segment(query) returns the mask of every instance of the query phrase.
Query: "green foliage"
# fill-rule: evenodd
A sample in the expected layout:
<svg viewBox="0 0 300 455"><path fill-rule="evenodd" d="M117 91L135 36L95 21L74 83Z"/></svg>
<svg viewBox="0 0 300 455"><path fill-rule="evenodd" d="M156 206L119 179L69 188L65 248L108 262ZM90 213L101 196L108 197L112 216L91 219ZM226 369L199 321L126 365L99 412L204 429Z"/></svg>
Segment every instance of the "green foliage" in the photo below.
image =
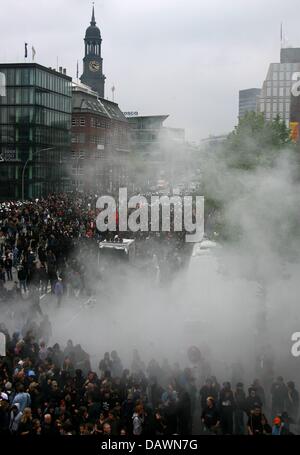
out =
<svg viewBox="0 0 300 455"><path fill-rule="evenodd" d="M253 170L260 166L267 167L273 166L276 160L283 151L293 147L290 137L290 131L286 124L281 120L279 116L273 121L266 121L263 114L258 114L251 112L244 116L231 134L230 133L227 139L223 150L224 158L228 167L247 170Z"/></svg>
<svg viewBox="0 0 300 455"><path fill-rule="evenodd" d="M226 217L227 209L224 197L224 192L229 193L231 200L240 197L244 187L243 183L246 176L250 175L260 168L271 169L275 166L277 159L286 154L290 156L294 155L295 163L300 162L299 146L294 144L290 138L290 130L279 117L272 121L266 121L263 114L258 114L251 112L246 115L229 135L223 147L215 151L214 159L219 166L208 165L203 184L203 194L205 198L205 212L206 228L209 233L218 232L220 240L227 242L238 241L241 235L240 228L232 225Z"/></svg>

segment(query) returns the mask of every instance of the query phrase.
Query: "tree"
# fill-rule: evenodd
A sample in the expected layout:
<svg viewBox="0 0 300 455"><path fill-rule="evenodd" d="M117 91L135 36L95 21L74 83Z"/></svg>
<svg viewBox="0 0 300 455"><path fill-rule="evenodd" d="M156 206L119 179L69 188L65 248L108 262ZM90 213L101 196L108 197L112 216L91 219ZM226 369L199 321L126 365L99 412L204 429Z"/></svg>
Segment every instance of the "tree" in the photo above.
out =
<svg viewBox="0 0 300 455"><path fill-rule="evenodd" d="M293 161L296 165L299 159L299 148L290 140L290 131L279 116L273 121L266 121L263 115L252 112L246 114L235 128L233 132L229 134L224 144L215 150L203 155L202 169L204 177L202 183L202 193L205 198L205 211L206 229L209 234L216 231L224 241L238 241L242 233L237 225L232 225L226 216L228 212L228 200L231 207L234 201L246 196L249 190L248 186L251 179L257 172L264 170L275 172L276 163L279 158L284 156L297 158Z"/></svg>
<svg viewBox="0 0 300 455"><path fill-rule="evenodd" d="M281 120L279 116L273 121L269 121L265 120L264 115L251 112L245 115L239 122L232 133L230 133L226 141L223 151L225 160L228 167L247 170L253 170L260 166L267 167L273 166L278 156L287 149L294 148L290 138L290 131L286 124Z"/></svg>

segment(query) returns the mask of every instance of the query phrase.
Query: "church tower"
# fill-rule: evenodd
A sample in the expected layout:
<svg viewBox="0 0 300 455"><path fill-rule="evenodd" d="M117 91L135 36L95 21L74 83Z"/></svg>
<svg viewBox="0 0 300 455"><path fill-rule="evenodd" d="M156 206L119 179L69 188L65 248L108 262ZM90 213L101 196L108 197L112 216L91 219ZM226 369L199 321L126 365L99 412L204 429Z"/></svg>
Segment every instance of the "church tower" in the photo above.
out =
<svg viewBox="0 0 300 455"><path fill-rule="evenodd" d="M92 18L90 24L86 31L85 40L85 56L83 60L83 73L80 79L82 83L87 85L91 87L94 91L98 92L100 98L104 98L105 77L103 73L103 60L101 56L101 44L102 42L100 30L96 25L95 16L94 5L93 7L92 14Z"/></svg>

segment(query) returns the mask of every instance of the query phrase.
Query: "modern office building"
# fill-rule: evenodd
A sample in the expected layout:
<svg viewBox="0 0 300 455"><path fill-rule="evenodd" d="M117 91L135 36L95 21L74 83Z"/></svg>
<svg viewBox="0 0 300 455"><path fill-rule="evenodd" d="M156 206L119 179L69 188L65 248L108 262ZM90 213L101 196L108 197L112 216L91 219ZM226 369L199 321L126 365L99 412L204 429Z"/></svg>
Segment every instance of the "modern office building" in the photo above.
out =
<svg viewBox="0 0 300 455"><path fill-rule="evenodd" d="M62 72L58 72L34 63L26 63L22 64L12 63L10 64L0 64L0 71L2 86L0 97L0 199L38 198L54 192L63 190L66 177L63 164L66 158L70 156L71 112L71 98L72 94L71 83L72 79Z"/></svg>
<svg viewBox="0 0 300 455"><path fill-rule="evenodd" d="M283 48L281 51L281 58L280 63L271 63L269 67L267 75L263 85L261 94L258 99L258 112L262 112L267 120L273 120L278 116L284 121L288 127L290 126L291 114L291 90L293 83L294 74L300 71L300 48Z"/></svg>
<svg viewBox="0 0 300 455"><path fill-rule="evenodd" d="M256 112L257 110L257 100L259 96L261 93L261 89L255 88L249 88L251 89L240 90L239 93L239 119L243 118L247 112Z"/></svg>

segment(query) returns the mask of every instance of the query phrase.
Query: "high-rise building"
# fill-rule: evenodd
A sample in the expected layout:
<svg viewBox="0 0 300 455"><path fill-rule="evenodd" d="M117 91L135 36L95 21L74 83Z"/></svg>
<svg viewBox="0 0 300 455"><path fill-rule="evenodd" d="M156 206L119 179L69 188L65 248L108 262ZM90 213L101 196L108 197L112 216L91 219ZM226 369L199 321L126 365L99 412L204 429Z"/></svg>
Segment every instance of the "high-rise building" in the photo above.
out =
<svg viewBox="0 0 300 455"><path fill-rule="evenodd" d="M85 46L85 55L83 61L83 73L80 79L82 83L91 87L93 91L97 92L101 98L104 98L105 77L103 73L103 60L101 56L101 49L102 41L100 29L96 25L94 8L93 6L92 18L89 26L86 31L85 40L84 38Z"/></svg>
<svg viewBox="0 0 300 455"><path fill-rule="evenodd" d="M285 49L281 49L281 58L280 63L271 63L268 70L267 76L263 84L261 95L258 99L258 112L264 113L266 120L273 120L278 116L285 122L287 126L290 126L291 90L293 82L293 74L300 71L300 48L287 48Z"/></svg>
<svg viewBox="0 0 300 455"><path fill-rule="evenodd" d="M52 192L63 191L65 179L63 164L65 157L70 155L72 79L63 72L58 72L34 63L13 63L9 64L0 64L1 83L2 87L0 95L0 199L38 198Z"/></svg>
<svg viewBox="0 0 300 455"><path fill-rule="evenodd" d="M257 100L259 96L261 93L261 89L255 88L249 88L251 89L240 90L239 93L239 119L243 118L247 112L256 112L257 110Z"/></svg>

